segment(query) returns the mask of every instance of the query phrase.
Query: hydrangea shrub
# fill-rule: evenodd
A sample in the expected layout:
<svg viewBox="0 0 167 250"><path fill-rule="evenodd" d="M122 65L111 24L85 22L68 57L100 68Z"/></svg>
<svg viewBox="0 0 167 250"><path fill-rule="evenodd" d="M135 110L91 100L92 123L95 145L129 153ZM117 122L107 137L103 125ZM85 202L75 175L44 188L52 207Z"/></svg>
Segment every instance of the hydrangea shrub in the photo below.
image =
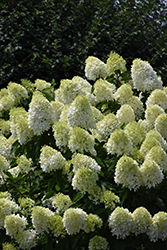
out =
<svg viewBox="0 0 167 250"><path fill-rule="evenodd" d="M75 76L71 79L62 79L60 87L56 89L53 82L49 83L41 79L37 79L34 84L22 79L22 84L10 82L7 87L0 90L0 207L0 241L3 250L28 249L93 250L124 249L161 249L167 247L167 200L166 196L167 186L167 135L166 131L167 117L167 93L160 78L148 62L137 59L133 60L131 72L126 71L126 61L116 53L111 52L106 63L93 56L88 57L85 63L85 77Z"/></svg>

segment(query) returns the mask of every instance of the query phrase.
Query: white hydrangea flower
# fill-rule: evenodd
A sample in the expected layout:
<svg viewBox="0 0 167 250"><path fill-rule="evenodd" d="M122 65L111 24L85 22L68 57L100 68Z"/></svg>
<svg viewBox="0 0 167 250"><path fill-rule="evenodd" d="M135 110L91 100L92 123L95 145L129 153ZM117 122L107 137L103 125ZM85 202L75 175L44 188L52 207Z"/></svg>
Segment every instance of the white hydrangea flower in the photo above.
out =
<svg viewBox="0 0 167 250"><path fill-rule="evenodd" d="M132 141L134 147L135 146L140 145L144 140L146 136L146 132L145 129L142 128L139 123L135 121L132 121L130 122L125 126L124 131L126 135L127 133L128 138Z"/></svg>
<svg viewBox="0 0 167 250"><path fill-rule="evenodd" d="M93 117L94 115L95 122L97 122L103 119L104 117L104 116L101 112L100 110L93 106L91 106Z"/></svg>
<svg viewBox="0 0 167 250"><path fill-rule="evenodd" d="M6 230L6 234L10 236L11 236L11 238L15 237L17 234L17 233L21 232L25 229L28 224L27 219L23 216L21 217L18 213L17 215L13 214L9 215L8 214L5 218L4 223L4 227Z"/></svg>
<svg viewBox="0 0 167 250"><path fill-rule="evenodd" d="M100 202L101 201L103 204L104 202L105 208L111 208L109 209L114 210L116 206L116 204L119 204L120 202L120 198L111 191L109 190L105 190L102 195L101 198Z"/></svg>
<svg viewBox="0 0 167 250"><path fill-rule="evenodd" d="M29 172L30 171L32 163L33 163L31 158L29 159L28 159L23 155L22 155L18 157L17 160L18 167L20 168L20 172L24 172L22 173Z"/></svg>
<svg viewBox="0 0 167 250"><path fill-rule="evenodd" d="M146 188L150 188L154 187L158 184L161 183L164 178L162 171L159 166L155 161L150 158L146 158L144 162L143 163L140 168L140 172L142 176L142 181L144 186L146 186Z"/></svg>
<svg viewBox="0 0 167 250"><path fill-rule="evenodd" d="M68 104L64 105L64 106L60 115L60 117L59 121L64 122L67 124L67 112L71 104Z"/></svg>
<svg viewBox="0 0 167 250"><path fill-rule="evenodd" d="M150 241L156 242L159 239L163 241L167 239L167 213L165 212L159 212L155 214L152 219L152 224L150 225L149 230L147 234L149 237Z"/></svg>
<svg viewBox="0 0 167 250"><path fill-rule="evenodd" d="M166 131L167 123L167 115L165 112L164 114L160 114L155 121L155 128L162 136L166 141L167 139L167 129Z"/></svg>
<svg viewBox="0 0 167 250"><path fill-rule="evenodd" d="M86 62L85 69L85 76L90 80L94 80L94 81L99 78L101 78L105 79L107 76L107 71L106 64L96 57L92 56L90 56L86 59L85 64Z"/></svg>
<svg viewBox="0 0 167 250"><path fill-rule="evenodd" d="M50 209L39 206L34 206L32 210L32 222L35 229L38 234L42 234L46 232L49 233L50 221L50 216L53 216L54 214L55 213L50 210Z"/></svg>
<svg viewBox="0 0 167 250"><path fill-rule="evenodd" d="M13 201L9 199L11 198L7 198L3 197L5 198L0 198L0 228L2 229L4 226L4 220L6 216L16 212L20 210L20 207Z"/></svg>
<svg viewBox="0 0 167 250"><path fill-rule="evenodd" d="M123 58L123 57L118 54L118 53L111 51L108 59L107 60L106 64L108 75L110 75L114 74L116 70L120 70L121 73L125 72L127 70L125 64L126 66L126 62Z"/></svg>
<svg viewBox="0 0 167 250"><path fill-rule="evenodd" d="M18 176L21 171L19 167L20 166L16 166L16 167L11 168L7 171L15 178L18 177Z"/></svg>
<svg viewBox="0 0 167 250"><path fill-rule="evenodd" d="M107 81L102 79L98 79L95 83L94 85L94 89L93 93L95 94L96 98L96 99L98 103L104 101L113 101L114 99L114 95L113 95L116 89L115 85Z"/></svg>
<svg viewBox="0 0 167 250"><path fill-rule="evenodd" d="M84 94L85 92L80 81L66 79L62 79L60 83L60 87L55 92L55 101L61 102L65 104L69 104L69 103L73 102L74 99L80 94Z"/></svg>
<svg viewBox="0 0 167 250"><path fill-rule="evenodd" d="M72 204L72 200L70 199L69 195L65 195L62 193L56 193L58 194L54 195L52 203L52 205L56 210L57 213L63 212L69 208Z"/></svg>
<svg viewBox="0 0 167 250"><path fill-rule="evenodd" d="M149 122L145 119L141 120L143 119L139 119L138 122L142 128L146 130L146 132L148 132L152 129Z"/></svg>
<svg viewBox="0 0 167 250"><path fill-rule="evenodd" d="M136 96L132 96L132 97L128 99L126 103L130 105L132 108L135 114L136 119L137 119L141 118L143 113L144 113L144 108L143 103L140 99L140 98Z"/></svg>
<svg viewBox="0 0 167 250"><path fill-rule="evenodd" d="M35 230L29 229L31 230L25 230L18 233L15 237L16 240L19 245L20 248L22 249L26 249L28 250L36 246L37 244L37 234Z"/></svg>
<svg viewBox="0 0 167 250"><path fill-rule="evenodd" d="M7 111L9 111L13 106L14 108L15 103L14 98L10 95L9 94L8 92L0 98L0 111L4 111L2 110Z"/></svg>
<svg viewBox="0 0 167 250"><path fill-rule="evenodd" d="M123 124L128 124L130 122L135 120L135 114L133 110L129 104L123 104L120 108L118 111L117 109L116 116L122 125Z"/></svg>
<svg viewBox="0 0 167 250"><path fill-rule="evenodd" d="M0 119L0 134L2 134L6 137L9 137L10 133L10 121L8 120Z"/></svg>
<svg viewBox="0 0 167 250"><path fill-rule="evenodd" d="M60 121L58 121L54 123L52 127L53 129L54 134L54 138L56 142L56 144L59 148L68 146L69 139L71 134L72 129L66 122Z"/></svg>
<svg viewBox="0 0 167 250"><path fill-rule="evenodd" d="M113 133L112 132L108 141L104 146L109 154L117 154L118 156L120 155L127 154L127 155L132 153L133 151L133 147L132 143L128 137L122 129L116 129Z"/></svg>
<svg viewBox="0 0 167 250"><path fill-rule="evenodd" d="M5 242L6 243L2 243L2 249L5 250L18 250L18 248L16 247L14 247L16 246L11 243Z"/></svg>
<svg viewBox="0 0 167 250"><path fill-rule="evenodd" d="M69 142L69 149L73 152L77 152L75 151L82 153L86 152L90 152L92 155L96 155L96 152L94 148L95 142L95 140L91 134L90 134L85 130L79 127L74 127L71 133L71 134Z"/></svg>
<svg viewBox="0 0 167 250"><path fill-rule="evenodd" d="M145 156L149 151L152 147L157 146L161 146L160 142L154 137L148 136L146 136L146 137L142 144L140 148L140 152Z"/></svg>
<svg viewBox="0 0 167 250"><path fill-rule="evenodd" d="M56 101L51 101L51 103L53 110L53 114L54 112L53 116L53 120L54 122L59 120L60 118L61 113L64 107L64 104L60 102Z"/></svg>
<svg viewBox="0 0 167 250"><path fill-rule="evenodd" d="M157 140L158 140L162 148L166 151L167 149L167 142L166 141L162 136L156 129L153 129L149 131L146 135L147 139L148 137L153 138L153 137Z"/></svg>
<svg viewBox="0 0 167 250"><path fill-rule="evenodd" d="M80 208L70 208L66 210L63 216L63 223L66 230L69 235L70 235L74 234L79 233L80 230L85 230L87 223L87 213Z"/></svg>
<svg viewBox="0 0 167 250"><path fill-rule="evenodd" d="M132 214L132 216L134 223L133 233L137 236L139 234L143 234L148 232L148 230L152 223L152 217L151 215L146 208L142 207L138 207L137 210L136 208Z"/></svg>
<svg viewBox="0 0 167 250"><path fill-rule="evenodd" d="M80 167L74 176L72 180L72 185L73 189L78 190L82 193L86 194L85 193L87 192L90 193L92 189L96 184L96 182L99 178L97 173L93 171L89 168L85 167Z"/></svg>
<svg viewBox="0 0 167 250"><path fill-rule="evenodd" d="M155 89L154 92L153 90L147 99L146 104L147 108L148 106L149 105L153 105L157 104L158 105L164 109L167 109L167 94L161 89Z"/></svg>
<svg viewBox="0 0 167 250"><path fill-rule="evenodd" d="M85 228L85 232L87 233L94 232L96 228L101 228L103 224L103 222L101 218L97 215L96 214L92 214L90 213L87 217L87 224Z"/></svg>
<svg viewBox="0 0 167 250"><path fill-rule="evenodd" d="M118 103L122 105L123 104L127 103L128 102L131 97L132 99L133 94L132 87L128 84L122 84L117 90L114 95L115 100L119 102Z"/></svg>
<svg viewBox="0 0 167 250"><path fill-rule="evenodd" d="M165 172L167 171L167 155L165 151L164 151L162 147L158 146L154 146L156 147L152 147L148 153L147 153L145 158L147 159L149 158L153 160L159 165L161 169Z"/></svg>
<svg viewBox="0 0 167 250"><path fill-rule="evenodd" d="M62 237L65 236L66 233L65 228L63 224L63 219L60 215L56 214L55 215L51 215L49 218L50 220L50 224L49 228L52 233L53 231L53 233L55 237L59 237L61 235Z"/></svg>
<svg viewBox="0 0 167 250"><path fill-rule="evenodd" d="M110 113L105 116L104 117L103 119L96 123L96 125L97 131L100 136L100 140L106 140L110 135L115 130L119 128L120 128L121 124L117 117L115 117L117 116L111 113Z"/></svg>
<svg viewBox="0 0 167 250"><path fill-rule="evenodd" d="M51 83L47 82L44 80L40 79L36 79L35 81L35 85L36 89L42 91L43 89L50 88L51 87Z"/></svg>
<svg viewBox="0 0 167 250"><path fill-rule="evenodd" d="M76 126L81 127L85 129L90 129L95 128L95 122L91 107L86 96L82 95L78 95L72 103L67 111L67 122L71 127Z"/></svg>
<svg viewBox="0 0 167 250"><path fill-rule="evenodd" d="M9 95L10 97L11 95L14 100L14 104L16 105L20 103L22 99L24 99L28 98L28 93L26 89L21 85L13 82L9 82L8 86L7 87Z"/></svg>
<svg viewBox="0 0 167 250"><path fill-rule="evenodd" d="M51 103L38 91L37 91L33 93L33 95L32 99L30 103L28 112L29 114L28 119L28 123L30 127L34 132L35 135L39 135L48 130L53 123L54 121L54 112Z"/></svg>
<svg viewBox="0 0 167 250"><path fill-rule="evenodd" d="M132 215L127 208L125 209L121 207L117 207L111 214L109 217L108 221L109 223L109 227L112 233L112 235L116 235L117 239L122 238L123 240L127 236L129 235L133 228L133 220Z"/></svg>
<svg viewBox="0 0 167 250"><path fill-rule="evenodd" d="M108 249L108 245L109 245L106 239L106 238L99 236L95 235L97 236L94 236L94 237L90 239L88 249L91 250L106 250Z"/></svg>
<svg viewBox="0 0 167 250"><path fill-rule="evenodd" d="M28 112L22 107L15 107L10 110L10 128L12 135L14 138L18 138L18 140L21 145L32 139L32 138L34 135L34 134L33 130L29 127L28 120Z"/></svg>
<svg viewBox="0 0 167 250"><path fill-rule="evenodd" d="M158 78L156 73L148 62L137 58L133 60L131 70L131 74L133 82L134 88L138 90L143 92L148 91L150 92L155 89L159 89L162 88L162 81Z"/></svg>
<svg viewBox="0 0 167 250"><path fill-rule="evenodd" d="M10 164L9 163L4 156L0 155L0 175L2 175L4 171L6 171L10 168Z"/></svg>
<svg viewBox="0 0 167 250"><path fill-rule="evenodd" d="M141 185L142 183L141 173L140 172L138 163L130 157L123 155L118 161L116 165L114 180L117 184L121 184L125 187L129 188L130 190L133 189L134 189L135 192Z"/></svg>
<svg viewBox="0 0 167 250"><path fill-rule="evenodd" d="M89 156L83 154L77 153L79 154L74 154L73 158L72 158L71 162L73 165L73 172L76 174L79 169L83 167L89 168L93 171L97 173L100 173L101 169L101 168L94 159Z"/></svg>
<svg viewBox="0 0 167 250"><path fill-rule="evenodd" d="M66 160L62 155L61 152L57 151L57 150L52 148L52 147L46 145L41 148L40 161L41 167L44 172L48 172L54 171L58 169L62 169L64 167Z"/></svg>
<svg viewBox="0 0 167 250"><path fill-rule="evenodd" d="M26 197L27 198L21 197L18 199L18 203L19 202L22 213L24 216L28 216L32 211L33 206L35 205L35 201L30 198Z"/></svg>
<svg viewBox="0 0 167 250"><path fill-rule="evenodd" d="M87 80L86 80L79 76L74 76L72 79L73 82L78 84L82 89L89 89L91 92L92 86Z"/></svg>
<svg viewBox="0 0 167 250"><path fill-rule="evenodd" d="M163 108L156 104L150 104L152 105L148 105L145 111L145 117L149 124L150 128L154 129L152 128L154 128L155 121L157 117L161 114L164 114L165 112Z"/></svg>

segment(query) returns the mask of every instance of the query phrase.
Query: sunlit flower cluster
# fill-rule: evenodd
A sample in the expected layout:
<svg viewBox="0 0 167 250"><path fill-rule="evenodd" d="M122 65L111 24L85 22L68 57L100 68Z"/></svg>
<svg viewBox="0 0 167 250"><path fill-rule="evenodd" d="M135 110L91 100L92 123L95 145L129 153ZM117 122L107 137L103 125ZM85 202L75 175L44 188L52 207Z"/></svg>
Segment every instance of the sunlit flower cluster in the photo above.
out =
<svg viewBox="0 0 167 250"><path fill-rule="evenodd" d="M49 173L50 171L54 171L58 169L62 169L65 164L66 159L62 156L61 152L58 151L49 146L43 146L41 150L40 158L40 162L42 170Z"/></svg>
<svg viewBox="0 0 167 250"><path fill-rule="evenodd" d="M147 91L149 92L155 89L159 89L162 88L162 81L157 77L156 73L151 66L147 61L143 61L140 59L134 59L132 63L131 71L132 81L133 79L134 88L143 92Z"/></svg>
<svg viewBox="0 0 167 250"><path fill-rule="evenodd" d="M82 128L87 129L95 128L95 122L91 107L86 96L82 95L78 95L72 103L67 111L67 123L71 126L77 126Z"/></svg>
<svg viewBox="0 0 167 250"><path fill-rule="evenodd" d="M107 76L107 71L106 64L96 57L92 56L90 56L86 59L85 72L85 76L86 76L88 80L94 80L94 81L98 78L106 78Z"/></svg>
<svg viewBox="0 0 167 250"><path fill-rule="evenodd" d="M122 129L117 129L112 133L111 133L110 137L107 142L105 146L107 150L108 154L115 154L119 156L120 155L127 154L127 155L133 152L133 147L132 143L128 137Z"/></svg>
<svg viewBox="0 0 167 250"><path fill-rule="evenodd" d="M54 119L54 114L52 106L48 100L38 91L34 92L31 102L29 106L28 115L28 123L30 127L34 132L35 135L39 135L45 131L47 131L53 123Z"/></svg>
<svg viewBox="0 0 167 250"><path fill-rule="evenodd" d="M43 233L47 232L49 233L50 223L50 217L54 215L54 211L53 213L50 209L39 206L34 206L32 210L32 216L31 214L32 220L32 222L33 226L38 234L45 234Z"/></svg>
<svg viewBox="0 0 167 250"><path fill-rule="evenodd" d="M66 210L63 216L63 224L68 234L70 235L78 233L81 230L85 230L85 229L87 225L87 218L88 216L86 212L80 208L70 208Z"/></svg>

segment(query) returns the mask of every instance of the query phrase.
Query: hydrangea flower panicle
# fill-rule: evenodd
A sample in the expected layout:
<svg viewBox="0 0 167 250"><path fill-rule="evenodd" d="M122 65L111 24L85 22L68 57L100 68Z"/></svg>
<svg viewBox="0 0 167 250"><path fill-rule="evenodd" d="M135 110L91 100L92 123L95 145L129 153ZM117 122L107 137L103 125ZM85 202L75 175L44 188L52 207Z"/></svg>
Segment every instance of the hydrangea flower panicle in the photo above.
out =
<svg viewBox="0 0 167 250"><path fill-rule="evenodd" d="M117 110L116 115L117 118L121 124L128 124L130 122L135 120L135 114L132 108L129 104L124 104L120 107L121 108Z"/></svg>
<svg viewBox="0 0 167 250"><path fill-rule="evenodd" d="M38 91L37 91L33 93L33 96L29 106L28 114L29 112L28 119L28 123L30 127L34 132L35 135L39 135L43 133L45 131L49 130L54 121L54 112L51 103Z"/></svg>
<svg viewBox="0 0 167 250"><path fill-rule="evenodd" d="M57 151L57 150L52 148L52 147L46 145L41 148L40 161L41 167L44 172L48 172L54 171L58 169L62 169L64 167L66 160L62 155L61 152Z"/></svg>
<svg viewBox="0 0 167 250"><path fill-rule="evenodd" d="M131 68L131 74L133 82L134 88L140 91L144 92L148 91L149 92L153 91L155 89L161 89L162 87L162 81L158 78L156 73L148 62L137 58L133 60Z"/></svg>
<svg viewBox="0 0 167 250"><path fill-rule="evenodd" d="M163 172L162 171L157 163L153 160L147 157L143 163L140 168L140 172L142 176L142 185L149 189L156 186L156 185L161 183L164 178Z"/></svg>
<svg viewBox="0 0 167 250"><path fill-rule="evenodd" d="M109 245L106 239L106 238L96 235L94 237L90 239L88 249L91 250L106 250L108 249L108 245Z"/></svg>
<svg viewBox="0 0 167 250"><path fill-rule="evenodd" d="M93 93L95 94L96 99L98 103L104 101L113 101L114 99L114 94L116 89L115 85L107 81L102 79L98 79L95 83L94 85L94 89Z"/></svg>
<svg viewBox="0 0 167 250"><path fill-rule="evenodd" d="M63 216L63 224L68 234L70 235L78 233L81 230L85 230L85 229L87 225L87 213L80 208L70 208L66 210Z"/></svg>
<svg viewBox="0 0 167 250"><path fill-rule="evenodd" d="M94 148L95 142L95 140L91 134L85 130L79 127L74 127L71 133L71 134L68 146L69 146L69 148L72 152L76 152L78 151L80 153L89 152L93 155L96 155L96 152Z"/></svg>
<svg viewBox="0 0 167 250"><path fill-rule="evenodd" d="M163 241L167 239L167 213L165 212L159 211L161 212L159 212L154 215L152 219L152 223L149 228L147 235L149 236L150 241L156 242L159 239Z"/></svg>
<svg viewBox="0 0 167 250"><path fill-rule="evenodd" d="M108 75L110 75L114 74L116 70L120 70L121 73L125 72L127 70L125 64L126 66L126 62L123 58L123 57L118 54L118 53L111 51L108 59L107 60L106 64Z"/></svg>
<svg viewBox="0 0 167 250"><path fill-rule="evenodd" d="M95 128L95 122L91 107L86 96L82 95L78 95L72 103L67 111L67 121L68 125L72 126L77 126L89 130L87 129L91 129Z"/></svg>
<svg viewBox="0 0 167 250"><path fill-rule="evenodd" d="M123 155L118 161L116 165L114 180L117 184L121 184L125 187L129 188L130 190L134 189L135 192L142 184L141 172L140 174L140 172L138 163L130 157Z"/></svg>
<svg viewBox="0 0 167 250"><path fill-rule="evenodd" d="M132 143L128 137L122 129L117 129L112 133L111 133L110 137L104 147L105 147L109 155L110 154L117 154L118 156L121 155L125 154L129 154L133 153L133 147Z"/></svg>
<svg viewBox="0 0 167 250"><path fill-rule="evenodd" d="M108 221L109 223L109 227L111 231L112 235L115 235L119 240L119 238L124 239L130 234L133 228L133 220L132 215L127 208L125 209L121 207L117 207L111 214L109 217Z"/></svg>
<svg viewBox="0 0 167 250"><path fill-rule="evenodd" d="M85 67L85 76L86 76L88 80L94 80L94 81L99 78L101 78L105 79L107 76L108 75L107 72L106 64L96 57L92 56L90 56L86 59L85 64L86 64Z"/></svg>
<svg viewBox="0 0 167 250"><path fill-rule="evenodd" d="M133 219L134 223L134 226L133 231L137 237L138 234L143 234L148 232L148 230L152 223L152 217L151 215L146 208L142 207L138 207L132 214Z"/></svg>

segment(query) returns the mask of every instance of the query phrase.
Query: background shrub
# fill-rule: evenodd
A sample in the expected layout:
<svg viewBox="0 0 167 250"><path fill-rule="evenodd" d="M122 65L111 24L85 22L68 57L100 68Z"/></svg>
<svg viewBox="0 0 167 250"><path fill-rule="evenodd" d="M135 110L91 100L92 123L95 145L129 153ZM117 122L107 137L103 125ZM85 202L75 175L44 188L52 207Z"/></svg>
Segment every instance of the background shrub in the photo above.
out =
<svg viewBox="0 0 167 250"><path fill-rule="evenodd" d="M153 67L159 72L165 84L167 80L165 75L167 62L166 56L167 52L167 31L164 25L165 14L164 9L164 5L160 0L147 1L145 0L140 2L120 0L121 1L109 0L102 1L94 0L58 0L56 1L52 0L26 1L28 0L14 1L9 0L0 2L0 32L1 36L0 57L0 81L1 87L6 86L9 81L14 81L18 82L23 77L33 81L38 78L44 79L50 82L53 78L58 85L61 78L71 78L75 75L83 75L84 65L84 61L90 55L94 55L105 62L111 50L115 51L123 56L127 63L127 67L130 67L133 58L139 57L143 60L148 60Z"/></svg>

